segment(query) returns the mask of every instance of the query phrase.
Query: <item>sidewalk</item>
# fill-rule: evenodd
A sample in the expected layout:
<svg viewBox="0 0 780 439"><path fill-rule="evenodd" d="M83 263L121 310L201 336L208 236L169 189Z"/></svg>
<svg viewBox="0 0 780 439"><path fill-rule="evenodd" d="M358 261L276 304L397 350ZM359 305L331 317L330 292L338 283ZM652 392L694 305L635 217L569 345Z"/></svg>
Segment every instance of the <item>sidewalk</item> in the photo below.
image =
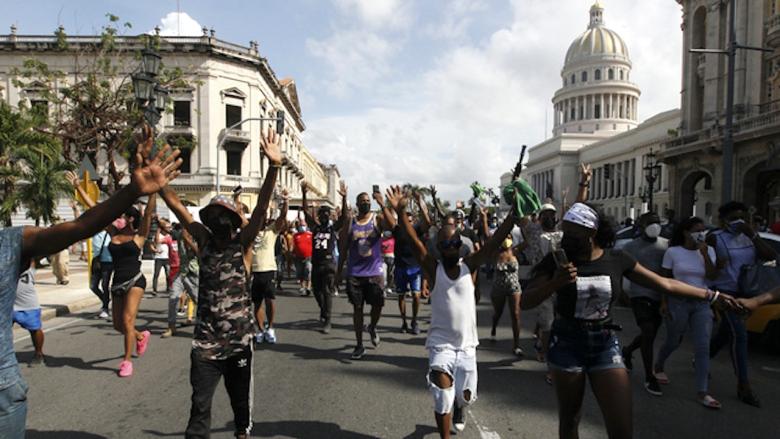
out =
<svg viewBox="0 0 780 439"><path fill-rule="evenodd" d="M39 268L36 273L36 289L42 309L42 320L44 321L68 314L75 313L88 308L99 307L101 303L97 296L90 289L86 262L79 261L77 256L72 256L69 265L69 285L58 285L50 267ZM153 269L153 261L143 260L142 269L147 279L148 289L151 290L151 284ZM160 274L159 281L162 285L164 274Z"/></svg>

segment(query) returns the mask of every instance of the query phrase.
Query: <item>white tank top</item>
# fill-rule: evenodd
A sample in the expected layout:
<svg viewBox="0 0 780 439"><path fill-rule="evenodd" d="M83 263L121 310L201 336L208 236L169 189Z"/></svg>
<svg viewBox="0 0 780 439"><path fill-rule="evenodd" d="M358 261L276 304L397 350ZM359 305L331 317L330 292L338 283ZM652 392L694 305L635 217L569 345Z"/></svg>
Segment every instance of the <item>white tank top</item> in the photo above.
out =
<svg viewBox="0 0 780 439"><path fill-rule="evenodd" d="M431 323L426 343L427 348L441 346L456 349L463 349L474 348L479 344L478 339L476 319L475 286L468 266L461 260L458 265L460 270L457 280L452 280L446 273L443 264L439 263L436 270L435 285L431 295Z"/></svg>

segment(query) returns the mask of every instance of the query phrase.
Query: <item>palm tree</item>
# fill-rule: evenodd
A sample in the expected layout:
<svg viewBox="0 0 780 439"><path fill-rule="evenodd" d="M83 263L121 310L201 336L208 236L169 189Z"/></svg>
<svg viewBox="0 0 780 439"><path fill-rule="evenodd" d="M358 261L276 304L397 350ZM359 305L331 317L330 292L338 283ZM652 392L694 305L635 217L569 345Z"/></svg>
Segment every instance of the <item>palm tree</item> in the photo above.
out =
<svg viewBox="0 0 780 439"><path fill-rule="evenodd" d="M18 192L22 203L27 210L27 217L35 221L37 227L41 222L51 224L56 218L56 207L60 198L73 192L72 186L65 177L65 171L73 170L74 166L63 158L62 149L59 143L53 141L47 144L41 144L34 148L26 148L19 153L19 158L23 162L20 188Z"/></svg>

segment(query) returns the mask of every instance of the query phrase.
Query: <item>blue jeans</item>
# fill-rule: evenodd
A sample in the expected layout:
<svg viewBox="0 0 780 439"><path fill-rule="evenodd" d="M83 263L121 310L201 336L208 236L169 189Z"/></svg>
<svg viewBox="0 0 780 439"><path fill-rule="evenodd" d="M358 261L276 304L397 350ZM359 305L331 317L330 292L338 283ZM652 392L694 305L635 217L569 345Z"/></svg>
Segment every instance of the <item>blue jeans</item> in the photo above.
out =
<svg viewBox="0 0 780 439"><path fill-rule="evenodd" d="M748 384L748 364L747 359L748 355L747 336L747 331L744 319L740 316L732 312L724 312L717 332L710 345L710 358L714 358L723 346L730 344L730 354L734 370L740 384Z"/></svg>
<svg viewBox="0 0 780 439"><path fill-rule="evenodd" d="M573 319L557 318L552 326L547 357L549 369L573 373L588 373L611 369L625 369L621 353L621 349L618 338L612 329L587 329L580 327Z"/></svg>
<svg viewBox="0 0 780 439"><path fill-rule="evenodd" d="M0 438L17 439L21 439L25 438L27 406L27 392L28 388L27 384L20 374L17 366L3 370L0 374Z"/></svg>
<svg viewBox="0 0 780 439"><path fill-rule="evenodd" d="M706 301L691 299L685 299L670 297L668 301L668 314L666 318L667 338L659 352L657 362L659 369L663 370L664 363L673 352L678 348L689 325L693 333L693 339L695 354L695 383L697 392L707 392L708 384L710 342L713 324L713 315L710 306Z"/></svg>

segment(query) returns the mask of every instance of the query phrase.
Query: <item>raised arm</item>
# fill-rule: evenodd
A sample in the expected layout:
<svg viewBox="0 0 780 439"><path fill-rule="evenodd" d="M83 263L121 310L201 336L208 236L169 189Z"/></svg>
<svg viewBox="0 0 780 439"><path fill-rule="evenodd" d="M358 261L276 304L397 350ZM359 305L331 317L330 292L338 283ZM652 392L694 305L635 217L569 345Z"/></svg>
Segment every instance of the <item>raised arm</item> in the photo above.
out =
<svg viewBox="0 0 780 439"><path fill-rule="evenodd" d="M428 252L425 244L421 242L406 212L408 205L408 198L405 196L400 187L396 186L387 189L387 198L391 206L396 212L400 222L402 233L406 234L410 240L415 257L425 272L431 279L435 278L437 262Z"/></svg>
<svg viewBox="0 0 780 439"><path fill-rule="evenodd" d="M464 261L469 267L472 272L477 270L481 266L487 263L492 256L499 250L501 244L510 233L515 224L515 217L513 209L511 212L496 231L479 250L465 257Z"/></svg>
<svg viewBox="0 0 780 439"><path fill-rule="evenodd" d="M142 248L151 229L152 219L156 211L156 194L150 194L148 200L144 213L141 224L136 234L133 238L139 248Z"/></svg>
<svg viewBox="0 0 780 439"><path fill-rule="evenodd" d="M430 187L432 197L432 201L435 209L440 218L442 218L446 217L446 213L444 212L443 208L438 200L436 187L432 184Z"/></svg>
<svg viewBox="0 0 780 439"><path fill-rule="evenodd" d="M301 182L302 202L302 209L304 213L304 217L307 224L319 226L319 222L315 215L312 215L309 210L309 206L307 196L307 185L305 182Z"/></svg>
<svg viewBox="0 0 780 439"><path fill-rule="evenodd" d="M384 224L384 230L394 230L398 223L391 210L387 205L380 191L373 194L374 199L378 204L381 210L383 216Z"/></svg>
<svg viewBox="0 0 780 439"><path fill-rule="evenodd" d="M205 226L199 222L195 221L190 213L180 200L178 196L169 186L165 186L160 192L160 196L168 207L174 214L184 229L187 230L192 237L200 246L204 245L209 233Z"/></svg>
<svg viewBox="0 0 780 439"><path fill-rule="evenodd" d="M427 205L422 194L419 192L415 193L416 200L420 210L421 216L421 231L425 234L429 229L432 223L428 210Z"/></svg>
<svg viewBox="0 0 780 439"><path fill-rule="evenodd" d="M78 194L84 202L88 209L93 207L97 204L96 200L92 200L92 199L81 186L79 183L79 179L77 175L71 171L65 171L65 178L70 182L74 189Z"/></svg>
<svg viewBox="0 0 780 439"><path fill-rule="evenodd" d="M711 301L716 300L722 304L732 309L739 309L736 300L732 297L723 293L718 293L716 298L713 292L708 289L698 288L677 280L660 276L636 262L634 269L627 273L626 276L629 280L640 285L663 293L685 297Z"/></svg>
<svg viewBox="0 0 780 439"><path fill-rule="evenodd" d="M287 224L287 217L289 205L289 193L285 188L282 192L280 202L280 215L276 220L274 224L274 229L277 234L284 230Z"/></svg>
<svg viewBox="0 0 780 439"><path fill-rule="evenodd" d="M138 147L136 158L136 168L132 174L130 184L119 190L107 200L86 211L76 219L46 228L25 227L23 231L22 254L24 259L57 253L73 243L90 237L103 229L127 210L139 196L155 193L178 175L178 169L181 163L178 150L165 157L171 147L163 147L152 160L146 160L151 149L151 139L147 137L147 141Z"/></svg>
<svg viewBox="0 0 780 439"><path fill-rule="evenodd" d="M590 183L592 176L592 169L590 164L581 164L581 174L580 178L578 194L576 202L580 203L584 203L588 200Z"/></svg>
<svg viewBox="0 0 780 439"><path fill-rule="evenodd" d="M338 193L342 198L341 203L341 211L338 218L334 224L335 230L341 230L346 223L347 219L347 210L348 212L347 203L347 196L348 192L346 184L342 181L340 183L340 187Z"/></svg>
<svg viewBox="0 0 780 439"><path fill-rule="evenodd" d="M270 164L263 184L260 191L257 204L254 209L248 224L241 231L241 242L244 249L249 249L264 224L268 208L276 180L277 175L282 163L282 154L279 147L279 137L273 129L269 129L267 135L261 140L261 147L262 151L266 156Z"/></svg>

